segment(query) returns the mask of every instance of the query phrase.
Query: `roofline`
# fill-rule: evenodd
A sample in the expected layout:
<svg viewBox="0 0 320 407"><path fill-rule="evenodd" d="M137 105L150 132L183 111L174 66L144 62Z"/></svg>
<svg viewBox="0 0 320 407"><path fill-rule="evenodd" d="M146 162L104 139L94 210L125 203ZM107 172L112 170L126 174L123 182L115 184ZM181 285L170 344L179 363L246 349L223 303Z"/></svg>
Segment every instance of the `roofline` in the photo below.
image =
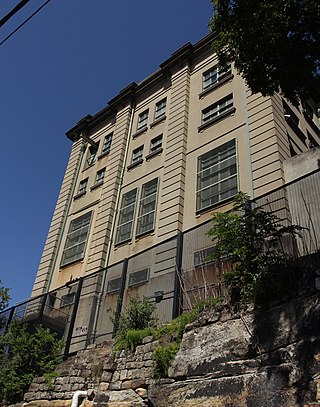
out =
<svg viewBox="0 0 320 407"><path fill-rule="evenodd" d="M171 72L174 67L182 62L189 61L193 59L195 55L210 46L214 37L214 33L210 33L204 37L193 45L189 42L185 44L171 54L171 56L158 66L161 68L159 69L147 77L138 84L134 81L120 91L116 96L107 102L107 106L98 112L93 116L89 114L80 120L76 125L66 132L66 136L73 142L79 139L79 134L83 131L87 131L91 129L107 118L109 115L113 115L117 110L118 105L136 97L137 94L155 82L167 76Z"/></svg>

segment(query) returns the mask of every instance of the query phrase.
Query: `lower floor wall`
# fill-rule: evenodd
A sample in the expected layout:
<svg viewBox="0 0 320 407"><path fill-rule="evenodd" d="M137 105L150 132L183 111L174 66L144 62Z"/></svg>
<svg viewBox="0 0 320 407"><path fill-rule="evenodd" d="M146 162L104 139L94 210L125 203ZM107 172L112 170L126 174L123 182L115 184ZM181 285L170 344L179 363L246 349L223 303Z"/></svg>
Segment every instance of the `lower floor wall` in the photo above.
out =
<svg viewBox="0 0 320 407"><path fill-rule="evenodd" d="M152 337L146 337L134 352L122 351L112 355L112 341L90 347L65 361L57 370L58 375L49 386L43 378L35 378L24 398L24 406L31 407L49 406L53 407L70 406L73 394L78 390L94 389L95 395L93 401L84 400L81 406L104 407L133 407L137 406L174 407L182 406L191 407L279 407L312 406L320 402L320 345L319 341L320 309L319 293L314 293L297 299L273 305L266 309L233 313L225 306L221 305L206 311L194 322L188 326L188 330L184 335L180 348L165 379L155 379L152 352L160 343Z"/></svg>

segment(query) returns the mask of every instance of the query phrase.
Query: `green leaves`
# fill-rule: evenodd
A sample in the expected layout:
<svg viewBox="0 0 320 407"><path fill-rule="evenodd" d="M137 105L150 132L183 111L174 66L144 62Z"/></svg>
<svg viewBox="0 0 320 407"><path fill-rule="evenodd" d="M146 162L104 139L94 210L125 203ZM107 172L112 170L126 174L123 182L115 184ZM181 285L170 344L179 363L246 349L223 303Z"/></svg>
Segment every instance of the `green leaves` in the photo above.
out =
<svg viewBox="0 0 320 407"><path fill-rule="evenodd" d="M289 272L290 258L283 250L282 239L285 237L293 240L295 235L301 228L295 225L283 226L276 216L259 208L253 208L246 195L238 194L233 209L228 213L213 213L213 226L207 234L212 237L215 247L212 257L216 262L227 261L232 265L232 270L224 275L224 281L230 292L230 296L232 304L251 303L263 303L273 296L281 294L288 285L286 281Z"/></svg>
<svg viewBox="0 0 320 407"><path fill-rule="evenodd" d="M34 377L41 376L54 370L58 363L62 361L61 351L63 343L59 340L57 340L56 335L41 326L37 326L34 332L28 331L27 326L22 324L12 324L6 334L0 337L0 400L4 400L8 403L15 403L21 401L24 393L32 381Z"/></svg>
<svg viewBox="0 0 320 407"><path fill-rule="evenodd" d="M318 26L320 18L320 9L319 2L312 0L213 0L214 10L213 16L209 24L211 30L217 34L212 47L217 53L221 64L234 61L237 69L244 77L254 94L260 92L265 96L281 91L291 102L296 103L298 99L319 98L320 78L320 49L319 45L320 33Z"/></svg>

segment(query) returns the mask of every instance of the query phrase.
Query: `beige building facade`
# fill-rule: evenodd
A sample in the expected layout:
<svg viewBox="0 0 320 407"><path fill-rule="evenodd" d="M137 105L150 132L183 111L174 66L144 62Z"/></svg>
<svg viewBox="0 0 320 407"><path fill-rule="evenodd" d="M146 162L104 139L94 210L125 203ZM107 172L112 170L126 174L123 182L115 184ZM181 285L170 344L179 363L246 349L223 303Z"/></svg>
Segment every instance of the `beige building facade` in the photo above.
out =
<svg viewBox="0 0 320 407"><path fill-rule="evenodd" d="M132 272L128 278L132 282L151 282L152 277L167 276L168 291L173 284L170 267L170 239L207 224L213 211L227 211L234 197L240 190L255 198L285 184L284 162L320 144L318 106L313 102L295 107L280 96L266 97L251 92L233 66L219 67L217 58L211 49L212 37L209 35L193 45L189 43L180 48L161 64L160 69L138 84L132 83L111 100L105 108L93 116L88 115L66 133L72 144L71 154L34 285L32 296L40 295L81 277L109 268L109 277L103 279L103 285L109 286L109 291L119 288L120 274L113 266L134 255L137 260L131 262ZM209 238L190 240L190 246L185 248L185 254L194 264L198 251L210 246ZM163 242L164 252L149 250ZM156 290L158 283L153 283L152 292ZM148 255L142 255L148 248ZM140 270L140 275L133 274Z"/></svg>

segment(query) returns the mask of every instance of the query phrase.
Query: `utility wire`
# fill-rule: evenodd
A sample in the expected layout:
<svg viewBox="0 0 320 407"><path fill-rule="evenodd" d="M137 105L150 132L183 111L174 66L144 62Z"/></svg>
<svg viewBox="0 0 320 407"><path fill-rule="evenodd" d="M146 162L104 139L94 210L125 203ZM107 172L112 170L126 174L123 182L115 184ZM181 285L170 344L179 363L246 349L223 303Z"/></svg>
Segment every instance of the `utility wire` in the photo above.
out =
<svg viewBox="0 0 320 407"><path fill-rule="evenodd" d="M13 35L23 26L33 17L43 8L52 0L48 0L41 6L32 14L24 21L3 40L0 42L0 46L4 43Z"/></svg>
<svg viewBox="0 0 320 407"><path fill-rule="evenodd" d="M29 2L31 0L23 0L18 4L5 16L0 20L0 27L1 27L15 14Z"/></svg>

